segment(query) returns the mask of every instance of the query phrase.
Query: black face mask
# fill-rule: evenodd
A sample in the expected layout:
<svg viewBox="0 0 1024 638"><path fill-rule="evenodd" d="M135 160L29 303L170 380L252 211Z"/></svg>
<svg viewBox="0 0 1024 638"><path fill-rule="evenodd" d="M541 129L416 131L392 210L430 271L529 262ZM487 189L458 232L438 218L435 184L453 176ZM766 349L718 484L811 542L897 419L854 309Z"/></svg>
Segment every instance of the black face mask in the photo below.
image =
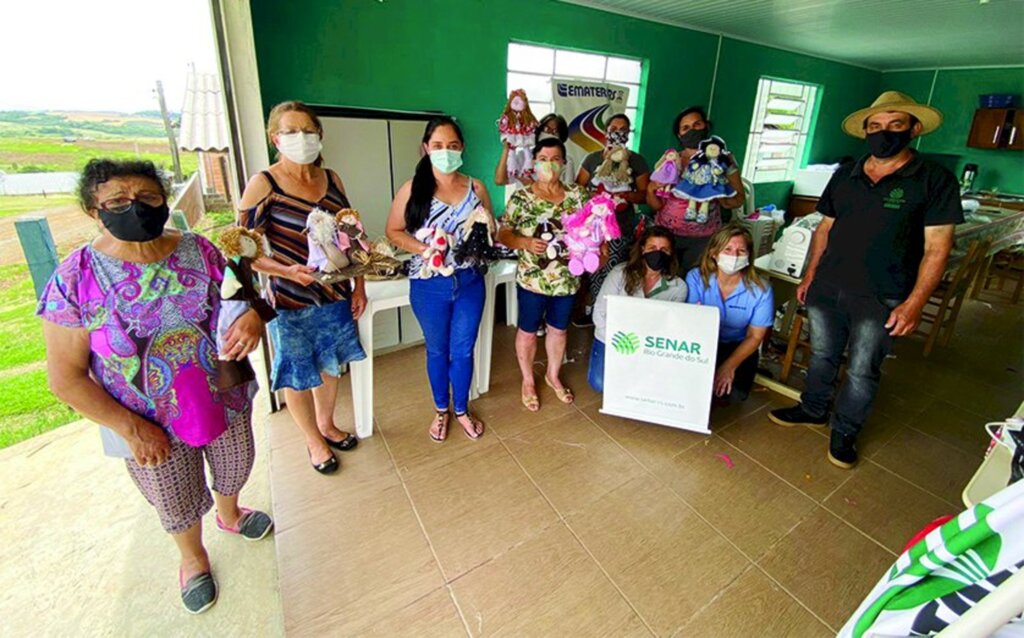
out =
<svg viewBox="0 0 1024 638"><path fill-rule="evenodd" d="M151 206L139 201L135 200L127 211L117 214L99 209L99 218L108 231L116 238L123 241L138 242L152 241L161 235L169 216L169 209L166 203L156 207Z"/></svg>
<svg viewBox="0 0 1024 638"><path fill-rule="evenodd" d="M706 127L705 129L690 129L684 133L676 136L683 148L690 149L694 149L698 148L700 142L707 138L709 135L709 131Z"/></svg>
<svg viewBox="0 0 1024 638"><path fill-rule="evenodd" d="M665 272L668 270L671 260L671 256L660 250L654 250L643 254L643 257L646 264L651 270L661 273Z"/></svg>
<svg viewBox="0 0 1024 638"><path fill-rule="evenodd" d="M906 131L893 131L883 130L865 135L872 155L878 158L887 158L892 157L900 153L910 142L912 138L912 130L908 128Z"/></svg>

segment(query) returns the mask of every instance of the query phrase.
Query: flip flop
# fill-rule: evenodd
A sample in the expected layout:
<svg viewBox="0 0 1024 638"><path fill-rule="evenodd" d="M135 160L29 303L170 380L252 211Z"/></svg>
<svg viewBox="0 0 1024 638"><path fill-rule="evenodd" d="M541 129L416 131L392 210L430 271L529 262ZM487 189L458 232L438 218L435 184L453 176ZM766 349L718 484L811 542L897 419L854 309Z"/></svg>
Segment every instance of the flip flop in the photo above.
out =
<svg viewBox="0 0 1024 638"><path fill-rule="evenodd" d="M572 404L574 401L574 396L572 392L568 387L556 388L545 375L544 379L547 386L553 390L560 401L566 404Z"/></svg>
<svg viewBox="0 0 1024 638"><path fill-rule="evenodd" d="M474 426L474 431L472 435L461 422L459 423L467 437L472 440L476 440L482 437L484 433L483 430L483 423L476 419L468 411L462 415L456 415L457 421L460 416L467 417ZM476 431L479 425L480 430Z"/></svg>
<svg viewBox="0 0 1024 638"><path fill-rule="evenodd" d="M449 414L447 410L444 411L438 410L434 421L441 420L440 426L438 429L438 434L436 437L431 430L428 430L428 434L432 440L438 443L444 442L447 437Z"/></svg>

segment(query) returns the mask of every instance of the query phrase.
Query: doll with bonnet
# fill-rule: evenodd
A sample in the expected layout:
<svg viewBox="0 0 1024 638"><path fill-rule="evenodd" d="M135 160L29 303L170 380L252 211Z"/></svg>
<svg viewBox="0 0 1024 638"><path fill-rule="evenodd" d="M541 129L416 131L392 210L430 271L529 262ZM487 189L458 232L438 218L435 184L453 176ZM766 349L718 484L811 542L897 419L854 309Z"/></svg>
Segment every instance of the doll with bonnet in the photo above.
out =
<svg viewBox="0 0 1024 638"><path fill-rule="evenodd" d="M509 152L507 164L507 172L511 182L526 174L532 169L532 158L531 149L535 142L535 132L539 123L530 109L526 93L522 88L511 91L503 112L497 122L501 140L509 145Z"/></svg>
<svg viewBox="0 0 1024 638"><path fill-rule="evenodd" d="M277 315L268 302L262 298L257 277L251 265L258 258L270 255L270 248L264 236L255 231L235 226L223 232L219 239L220 248L226 259L226 267L220 289L221 302L217 320L216 345L219 353L223 352L227 333L233 323L251 308L255 311L265 323L274 319Z"/></svg>
<svg viewBox="0 0 1024 638"><path fill-rule="evenodd" d="M694 221L699 224L708 223L709 203L716 199L735 197L736 192L729 182L727 176L727 171L734 163L731 155L727 150L724 140L717 136L712 136L708 139L701 141L697 151L690 159L673 191L673 195L679 198L689 200L685 221Z"/></svg>

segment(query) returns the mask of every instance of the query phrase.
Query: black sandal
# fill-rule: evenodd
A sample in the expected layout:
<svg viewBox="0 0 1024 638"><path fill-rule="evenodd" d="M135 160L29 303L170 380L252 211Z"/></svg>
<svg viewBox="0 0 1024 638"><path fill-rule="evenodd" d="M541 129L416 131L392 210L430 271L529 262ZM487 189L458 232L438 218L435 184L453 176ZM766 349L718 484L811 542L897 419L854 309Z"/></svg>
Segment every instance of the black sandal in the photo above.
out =
<svg viewBox="0 0 1024 638"><path fill-rule="evenodd" d="M483 423L474 418L468 411L462 414L456 414L455 417L457 420L461 417L467 417L473 426L473 434L470 433L460 421L460 425L467 437L472 440L476 440L482 437L484 432L483 429ZM478 425L480 428L479 432L477 429Z"/></svg>
<svg viewBox="0 0 1024 638"><path fill-rule="evenodd" d="M440 421L440 425L438 429L438 434L436 437L432 431L433 427L433 423L428 433L428 434L433 441L440 443L445 441L447 437L447 432L450 416L448 410L437 410L435 418L435 422Z"/></svg>
<svg viewBox="0 0 1024 638"><path fill-rule="evenodd" d="M359 439L355 436L349 433L346 433L346 437L340 441L333 441L325 436L324 439L328 446L339 451L350 451L357 447L359 443Z"/></svg>
<svg viewBox="0 0 1024 638"><path fill-rule="evenodd" d="M319 473L326 475L334 474L339 468L340 464L336 457L332 453L329 459L319 464L312 463L311 454L309 454L312 467Z"/></svg>

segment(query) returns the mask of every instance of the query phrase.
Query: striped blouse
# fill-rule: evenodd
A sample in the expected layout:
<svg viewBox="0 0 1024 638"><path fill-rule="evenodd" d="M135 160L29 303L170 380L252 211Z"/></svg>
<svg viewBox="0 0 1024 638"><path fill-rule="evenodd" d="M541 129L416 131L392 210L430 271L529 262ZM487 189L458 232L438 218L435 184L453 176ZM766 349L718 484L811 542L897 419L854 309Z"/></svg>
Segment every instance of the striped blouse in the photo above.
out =
<svg viewBox="0 0 1024 638"><path fill-rule="evenodd" d="M308 247L305 231L307 216L316 206L332 214L350 206L347 196L338 189L332 172L328 171L328 186L325 196L317 202L290 195L281 189L268 170L261 172L268 181L272 190L265 199L250 209L241 211L239 224L247 228L259 231L265 235L273 252L272 258L287 267L296 264L307 265ZM314 283L307 287L281 277L271 276L270 281L270 290L275 308L292 310L331 303L348 297L350 290L348 281L330 285Z"/></svg>

